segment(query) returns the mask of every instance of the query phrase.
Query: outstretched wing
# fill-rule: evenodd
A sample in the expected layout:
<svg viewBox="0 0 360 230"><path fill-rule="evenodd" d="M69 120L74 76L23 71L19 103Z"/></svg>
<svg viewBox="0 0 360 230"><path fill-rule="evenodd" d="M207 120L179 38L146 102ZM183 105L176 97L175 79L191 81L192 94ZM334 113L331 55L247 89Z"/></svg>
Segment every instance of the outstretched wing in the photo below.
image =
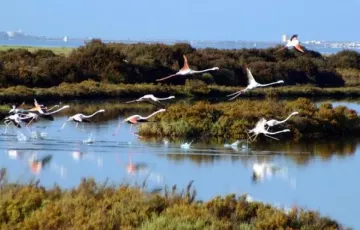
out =
<svg viewBox="0 0 360 230"><path fill-rule="evenodd" d="M249 85L253 83L257 83L256 82L250 70L245 63L243 66L246 70L247 74L248 82Z"/></svg>
<svg viewBox="0 0 360 230"><path fill-rule="evenodd" d="M174 76L179 75L177 73L160 79L155 80L157 81L162 81L170 78Z"/></svg>
<svg viewBox="0 0 360 230"><path fill-rule="evenodd" d="M186 56L184 55L183 54L184 63L182 69L181 67L181 71L184 71L190 69L188 65L188 61Z"/></svg>

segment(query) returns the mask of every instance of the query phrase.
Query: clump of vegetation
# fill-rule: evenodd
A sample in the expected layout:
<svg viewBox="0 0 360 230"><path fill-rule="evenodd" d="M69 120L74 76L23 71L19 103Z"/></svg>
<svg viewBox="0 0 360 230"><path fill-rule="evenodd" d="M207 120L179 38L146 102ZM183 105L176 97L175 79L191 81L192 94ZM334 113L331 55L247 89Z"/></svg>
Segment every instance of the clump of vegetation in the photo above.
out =
<svg viewBox="0 0 360 230"><path fill-rule="evenodd" d="M257 121L262 117L268 120L271 119L284 120L291 112L298 111L299 115L294 116L280 127L273 127L268 131L271 131L289 128L292 133L285 133L277 135L282 139L310 137L350 136L359 134L360 128L360 119L356 112L343 106L333 108L331 104L326 103L319 108L309 100L304 98L300 98L291 102L277 102L274 98L261 101L240 101L224 103L212 104L208 102L199 102L191 106L181 104L177 104L169 106L166 113L159 114L153 119L158 122L153 122L139 126L139 131L142 136L152 136L163 137L161 136L191 138L189 137L204 138L215 137L239 139L248 137L246 132L254 127Z"/></svg>
<svg viewBox="0 0 360 230"><path fill-rule="evenodd" d="M175 73L183 64L183 54L187 55L191 68L196 70L209 68L216 66L221 69L196 76L197 80L207 84L230 86L246 86L247 80L241 64L247 62L258 82L266 83L282 79L286 85L311 84L318 86L326 86L335 87L344 86L345 82L340 71L339 73L335 68L346 69L360 69L359 53L351 51L344 51L333 55L323 56L317 52L309 50L304 54L291 50L284 50L280 52L275 52L279 47L260 49L221 50L217 49L195 49L188 44L180 43L172 45L137 43L139 44L104 43L100 40L94 39L83 46L74 49L67 55L59 55L50 50L37 50L32 52L23 48L0 51L0 87L6 87L20 85L31 87L47 87L56 86L62 83L77 83L87 80L93 80L98 82L119 84L154 83L156 79ZM168 84L185 85L187 77L178 76L161 83ZM200 84L192 82L187 85ZM200 94L205 93L202 89Z"/></svg>
<svg viewBox="0 0 360 230"><path fill-rule="evenodd" d="M233 194L223 197L218 196L207 202L195 200L196 191L192 187L192 183L189 184L186 190L179 193L174 185L171 190L165 189L164 194L147 192L140 188L123 185L117 186L96 183L93 179L83 179L78 187L68 190L62 189L57 186L49 189L39 186L39 182L26 184L12 184L5 181L5 173L0 173L0 184L0 229L136 229L338 229L342 227L339 223L329 218L320 216L317 212L297 208L287 211L259 202L248 202L245 195L238 197ZM4 168L1 172L5 172Z"/></svg>

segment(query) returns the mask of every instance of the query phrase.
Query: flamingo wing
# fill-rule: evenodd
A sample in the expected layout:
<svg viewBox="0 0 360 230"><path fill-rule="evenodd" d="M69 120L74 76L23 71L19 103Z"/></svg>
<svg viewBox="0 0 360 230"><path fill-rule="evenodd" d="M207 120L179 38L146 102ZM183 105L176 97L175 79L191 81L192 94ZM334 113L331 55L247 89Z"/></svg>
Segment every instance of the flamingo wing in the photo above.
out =
<svg viewBox="0 0 360 230"><path fill-rule="evenodd" d="M295 48L296 49L300 52L304 53L304 51L300 45L301 44L298 44L294 46Z"/></svg>
<svg viewBox="0 0 360 230"><path fill-rule="evenodd" d="M183 66L180 71L182 71L189 70L190 69L188 63L187 57L184 55L183 56L184 62Z"/></svg>
<svg viewBox="0 0 360 230"><path fill-rule="evenodd" d="M177 73L160 79L155 80L158 81L162 81L170 78L174 76L177 76L179 74Z"/></svg>
<svg viewBox="0 0 360 230"><path fill-rule="evenodd" d="M256 83L257 83L254 78L249 68L245 65L246 71L247 72L248 84L249 85Z"/></svg>

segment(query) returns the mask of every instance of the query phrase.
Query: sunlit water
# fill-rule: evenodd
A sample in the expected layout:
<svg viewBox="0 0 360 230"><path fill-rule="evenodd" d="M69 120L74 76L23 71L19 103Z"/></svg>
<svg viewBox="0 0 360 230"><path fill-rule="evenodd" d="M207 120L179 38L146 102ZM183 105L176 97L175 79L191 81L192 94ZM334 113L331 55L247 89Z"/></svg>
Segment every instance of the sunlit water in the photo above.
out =
<svg viewBox="0 0 360 230"><path fill-rule="evenodd" d="M31 179L40 179L41 184L48 187L58 184L64 188L70 188L78 185L83 177L93 177L100 182L123 183L142 186L145 181L145 189L151 190L176 184L182 190L193 179L198 199L207 200L219 195L234 193L239 195L247 193L254 199L281 206L290 206L294 204L298 206L316 210L356 229L360 227L357 210L360 204L357 197L360 192L360 188L357 177L360 173L360 139L319 141L302 143L276 141L253 145L249 145L247 150L246 143L240 143L237 148L225 148L223 144L205 144L196 140L186 147L181 149L181 144L189 143L193 140L181 140L173 142L167 140L147 141L130 134L128 124L122 125L116 137L112 135L118 123L118 119L109 120L105 122L81 124L78 126L85 131L77 130L74 123L68 123L63 130L59 131L67 116L57 116L54 121L39 121L31 129L31 133L25 129L8 129L6 134L0 136L0 167L7 167L10 181L27 182ZM253 180L253 163L271 163L281 168L281 170L265 177L257 182ZM42 159L47 159L45 164L41 167L33 163ZM225 142L231 144L236 140L229 140Z"/></svg>

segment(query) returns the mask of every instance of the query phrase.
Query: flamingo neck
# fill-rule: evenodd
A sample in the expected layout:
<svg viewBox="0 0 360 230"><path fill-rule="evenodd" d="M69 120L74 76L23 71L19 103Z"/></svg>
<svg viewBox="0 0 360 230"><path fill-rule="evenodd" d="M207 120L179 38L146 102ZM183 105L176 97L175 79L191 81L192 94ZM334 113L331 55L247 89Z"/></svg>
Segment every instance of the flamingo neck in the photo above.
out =
<svg viewBox="0 0 360 230"><path fill-rule="evenodd" d="M155 112L146 117L142 117L142 119L148 119L158 113L163 112L159 110Z"/></svg>

